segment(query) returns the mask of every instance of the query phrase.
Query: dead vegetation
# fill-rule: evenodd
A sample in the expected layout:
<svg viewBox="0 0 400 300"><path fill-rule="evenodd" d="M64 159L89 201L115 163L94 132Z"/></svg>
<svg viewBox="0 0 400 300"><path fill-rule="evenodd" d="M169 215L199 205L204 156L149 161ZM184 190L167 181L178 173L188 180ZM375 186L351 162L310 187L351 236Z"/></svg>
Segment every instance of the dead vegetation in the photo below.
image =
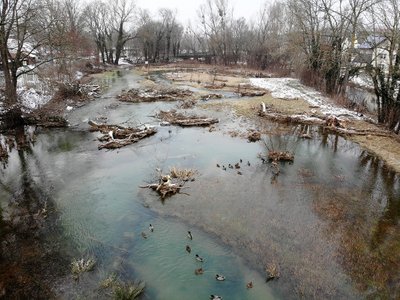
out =
<svg viewBox="0 0 400 300"><path fill-rule="evenodd" d="M268 153L268 160L271 161L276 161L274 162L280 161L293 162L294 160L294 155L288 151L276 151L270 150Z"/></svg>
<svg viewBox="0 0 400 300"><path fill-rule="evenodd" d="M266 281L268 282L272 280L278 279L280 277L280 273L278 267L276 263L271 263L267 265L265 269L266 273Z"/></svg>
<svg viewBox="0 0 400 300"><path fill-rule="evenodd" d="M6 146L1 143L0 144L0 162L5 162L5 164L8 160L9 155L7 150L7 146Z"/></svg>
<svg viewBox="0 0 400 300"><path fill-rule="evenodd" d="M194 181L194 176L198 174L197 170L189 169L181 169L174 167L172 167L169 174L165 175L160 173L158 183L154 183L139 187L144 188L149 188L154 190L160 195L162 200L163 200L167 197L180 193L183 188L185 183L189 181Z"/></svg>
<svg viewBox="0 0 400 300"><path fill-rule="evenodd" d="M165 88L160 87L158 88L135 89L128 90L117 96L118 100L124 102L128 102L135 103L144 102L167 101L172 101L183 100L188 99L193 96L193 92L189 90L178 89L176 88L169 88L165 87Z"/></svg>
<svg viewBox="0 0 400 300"><path fill-rule="evenodd" d="M81 258L83 259L76 259L72 261L71 266L71 271L74 279L77 280L82 273L91 271L94 269L95 263L96 263L94 259L90 258L86 259Z"/></svg>
<svg viewBox="0 0 400 300"><path fill-rule="evenodd" d="M100 131L103 135L98 140L104 143L98 146L99 151L104 148L109 149L117 149L137 142L142 139L153 135L157 132L156 128L152 127L142 126L135 128L129 127L125 127L117 125L98 124L92 121L89 121L89 125L91 126L90 131Z"/></svg>
<svg viewBox="0 0 400 300"><path fill-rule="evenodd" d="M261 132L255 130L251 130L248 135L247 138L249 142L256 142L260 140L261 140Z"/></svg>
<svg viewBox="0 0 400 300"><path fill-rule="evenodd" d="M176 125L184 127L197 126L208 126L219 122L219 120L214 118L209 118L202 116L190 115L186 115L179 113L175 110L172 110L168 111L160 111L156 116L156 117L165 122L167 122L173 125Z"/></svg>
<svg viewBox="0 0 400 300"><path fill-rule="evenodd" d="M43 127L48 128L61 128L66 127L68 126L68 122L64 117L57 115L50 115L42 110L38 110L24 117L25 124L28 125L34 125Z"/></svg>
<svg viewBox="0 0 400 300"><path fill-rule="evenodd" d="M100 287L103 289L111 289L113 295L115 299L136 299L144 292L145 288L145 283L141 281L128 282L124 282L117 278L117 274L113 274L109 276L109 277L102 281Z"/></svg>

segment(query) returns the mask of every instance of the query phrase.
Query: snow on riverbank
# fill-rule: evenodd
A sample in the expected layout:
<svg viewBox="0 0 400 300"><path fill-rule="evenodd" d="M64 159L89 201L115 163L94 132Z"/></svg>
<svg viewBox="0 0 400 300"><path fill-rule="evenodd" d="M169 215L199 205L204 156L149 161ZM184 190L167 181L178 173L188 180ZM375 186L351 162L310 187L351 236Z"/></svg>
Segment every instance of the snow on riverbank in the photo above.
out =
<svg viewBox="0 0 400 300"><path fill-rule="evenodd" d="M318 106L323 114L337 116L344 115L358 119L360 119L356 112L333 105L327 97L325 97L319 92L300 83L299 79L287 78L251 78L250 81L253 86L269 90L274 98L286 99L290 100L303 99L313 106Z"/></svg>
<svg viewBox="0 0 400 300"><path fill-rule="evenodd" d="M21 102L22 105L24 109L30 111L38 108L50 101L51 97L50 95L46 95L35 90L35 89L31 88L27 89L22 88L18 90L18 91Z"/></svg>

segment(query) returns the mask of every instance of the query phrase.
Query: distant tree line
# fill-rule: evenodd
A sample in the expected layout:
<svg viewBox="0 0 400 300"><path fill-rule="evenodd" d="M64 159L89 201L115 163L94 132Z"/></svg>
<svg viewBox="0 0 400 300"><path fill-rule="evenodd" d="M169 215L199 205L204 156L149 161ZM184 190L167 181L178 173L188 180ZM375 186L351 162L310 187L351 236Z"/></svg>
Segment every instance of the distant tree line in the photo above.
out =
<svg viewBox="0 0 400 300"><path fill-rule="evenodd" d="M378 120L398 134L400 130L400 75L399 70L400 58L398 52L400 42L399 17L399 0L284 0L260 6L257 17L250 21L243 18L234 18L233 9L228 0L205 0L197 9L198 19L182 25L176 18L176 11L161 8L157 13L138 8L132 0L99 1L95 0L85 4L77 0L2 0L0 16L0 54L6 89L6 101L9 106L17 104L17 78L26 71L19 70L24 60L32 55L36 57L38 65L49 60L57 60L60 70L67 69L70 63L79 57L93 56L101 63L119 64L122 58L134 61L167 62L185 55L195 57L199 54L207 54L208 63L227 65L240 65L277 72L283 75L294 74L308 84L316 87L332 96L344 97L351 78L361 71L366 72L372 80L377 98ZM354 63L360 54L356 45L372 36L370 48L379 47L385 49L386 64L379 63L377 56L362 63Z"/></svg>

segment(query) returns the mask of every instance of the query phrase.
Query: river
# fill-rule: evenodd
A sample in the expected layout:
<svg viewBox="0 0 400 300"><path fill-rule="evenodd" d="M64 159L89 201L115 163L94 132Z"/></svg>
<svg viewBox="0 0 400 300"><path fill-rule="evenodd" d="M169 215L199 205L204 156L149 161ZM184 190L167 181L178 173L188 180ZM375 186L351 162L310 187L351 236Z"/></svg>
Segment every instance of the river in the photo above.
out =
<svg viewBox="0 0 400 300"><path fill-rule="evenodd" d="M377 158L372 156L355 144L339 136L329 134L317 127L310 127L312 140L300 139L296 133L303 128L296 126L285 128L288 133L263 137L264 143L247 143L244 139L226 134L229 129L248 126L246 122L239 121L227 110L218 111L194 110L220 118L219 130L211 132L206 128L159 127L156 135L119 150L111 151L98 151L97 133L88 132L88 119L106 119L111 123L159 125L151 116L161 109L173 108L176 103L118 103L115 97L121 90L140 86L143 77L133 71L121 71L104 75L100 78L110 86L101 98L71 112L68 117L71 127L67 129L40 130L29 152L23 156L23 169L20 151L12 152L7 165L1 172L0 200L5 220L10 216L9 195L20 189L20 177L29 176L30 183L50 202L48 216L54 215L56 230L47 238L62 241L62 261L83 257L93 257L97 261L94 271L83 274L78 281L73 280L67 271L52 281L55 297L66 299L107 298L99 283L113 273L125 280L142 280L146 282L145 299L208 299L210 294L220 295L225 299L343 298L352 299L371 297L395 298L399 296L400 238L400 178ZM162 201L153 191L138 187L156 180L156 168L166 171L172 166L199 170L196 180L188 184L185 192ZM266 152L268 148L294 151L294 164L280 164L280 174L275 177L269 164L264 164L257 155ZM265 267L272 264L278 267L281 278L269 282L265 281ZM241 158L241 175L231 168L224 171L215 165L237 164ZM222 282L215 280L215 274L223 274L227 279ZM194 275L194 269L204 267L204 275ZM194 259L196 252L206 260L201 264ZM193 241L186 238L188 229L193 233ZM251 125L275 127L274 123L256 124ZM250 280L255 285L251 290L245 287ZM193 250L189 255L184 248L189 244ZM149 223L155 227L154 233L148 230ZM147 232L148 238L144 239L140 232ZM237 101L231 98L219 101Z"/></svg>

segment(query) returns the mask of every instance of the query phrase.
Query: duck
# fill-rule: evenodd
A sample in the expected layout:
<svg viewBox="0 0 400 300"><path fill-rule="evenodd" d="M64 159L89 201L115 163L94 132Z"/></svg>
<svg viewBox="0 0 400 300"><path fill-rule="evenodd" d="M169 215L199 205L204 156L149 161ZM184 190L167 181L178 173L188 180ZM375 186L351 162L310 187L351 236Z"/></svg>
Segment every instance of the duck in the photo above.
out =
<svg viewBox="0 0 400 300"><path fill-rule="evenodd" d="M241 164L243 162L241 158L240 161Z"/></svg>
<svg viewBox="0 0 400 300"><path fill-rule="evenodd" d="M149 226L149 230L152 232L154 232L154 227L151 223Z"/></svg>
<svg viewBox="0 0 400 300"><path fill-rule="evenodd" d="M186 251L189 253L191 253L191 247L188 245L186 245Z"/></svg>
<svg viewBox="0 0 400 300"><path fill-rule="evenodd" d="M197 254L196 253L195 258L196 260L200 262L203 262L205 260Z"/></svg>
<svg viewBox="0 0 400 300"><path fill-rule="evenodd" d="M233 169L233 166L230 164L227 166L231 169Z"/></svg>
<svg viewBox="0 0 400 300"><path fill-rule="evenodd" d="M226 167L224 166L222 166L222 168L225 172L226 171Z"/></svg>
<svg viewBox="0 0 400 300"><path fill-rule="evenodd" d="M215 277L217 281L224 281L225 279L225 277L221 275L217 274L216 275Z"/></svg>
<svg viewBox="0 0 400 300"><path fill-rule="evenodd" d="M237 173L238 175L242 175L242 172L238 171Z"/></svg>
<svg viewBox="0 0 400 300"><path fill-rule="evenodd" d="M141 234L144 239L147 239L147 236L145 232L142 232Z"/></svg>
<svg viewBox="0 0 400 300"><path fill-rule="evenodd" d="M203 268L200 268L195 270L195 275L202 275L204 272Z"/></svg>
<svg viewBox="0 0 400 300"><path fill-rule="evenodd" d="M265 164L266 162L265 158L262 157L261 160L262 160L262 164Z"/></svg>
<svg viewBox="0 0 400 300"><path fill-rule="evenodd" d="M250 166L250 162L248 160L247 165Z"/></svg>
<svg viewBox="0 0 400 300"><path fill-rule="evenodd" d="M248 289L253 288L253 282L251 281L247 283L246 288Z"/></svg>
<svg viewBox="0 0 400 300"><path fill-rule="evenodd" d="M210 295L210 300L221 300L224 299L220 296L216 295Z"/></svg>
<svg viewBox="0 0 400 300"><path fill-rule="evenodd" d="M193 239L191 232L192 231L188 231L188 233L187 237L191 240Z"/></svg>
<svg viewBox="0 0 400 300"><path fill-rule="evenodd" d="M220 168L220 166L217 162L216 166L219 168Z"/></svg>
<svg viewBox="0 0 400 300"><path fill-rule="evenodd" d="M235 166L236 169L239 169L240 167L239 163L236 163Z"/></svg>

